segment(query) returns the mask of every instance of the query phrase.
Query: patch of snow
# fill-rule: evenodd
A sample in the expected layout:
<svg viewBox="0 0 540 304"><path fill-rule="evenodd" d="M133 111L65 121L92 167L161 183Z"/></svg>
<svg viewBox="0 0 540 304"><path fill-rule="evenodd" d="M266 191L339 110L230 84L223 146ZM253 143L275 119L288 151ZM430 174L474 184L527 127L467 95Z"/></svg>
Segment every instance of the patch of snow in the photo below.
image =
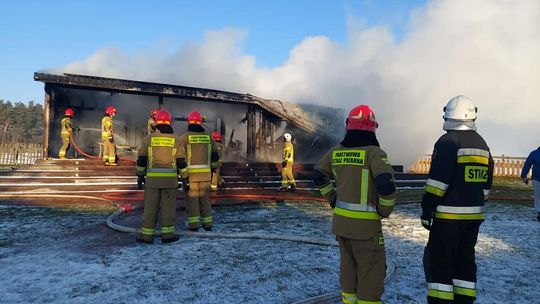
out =
<svg viewBox="0 0 540 304"><path fill-rule="evenodd" d="M75 213L37 207L0 206L0 291L2 303L250 303L255 302L288 303L339 290L338 277L339 252L337 248L280 241L185 238L171 244L140 245L133 242L134 236L114 232L103 227L106 214ZM538 303L540 298L540 224L534 219L532 207L520 205L490 204L487 208L487 220L481 227L477 249L479 299L476 303ZM335 239L330 232L331 211L325 204L305 202L286 202L271 205L222 207L214 210L215 230L222 232L262 232L295 235L327 240ZM422 265L422 254L428 235L419 222L420 207L412 204L398 206L394 214L384 221L387 256L396 264L396 272L385 288L384 302L388 304L424 303L426 291ZM119 245L114 247L100 246L104 234L118 238Z"/></svg>

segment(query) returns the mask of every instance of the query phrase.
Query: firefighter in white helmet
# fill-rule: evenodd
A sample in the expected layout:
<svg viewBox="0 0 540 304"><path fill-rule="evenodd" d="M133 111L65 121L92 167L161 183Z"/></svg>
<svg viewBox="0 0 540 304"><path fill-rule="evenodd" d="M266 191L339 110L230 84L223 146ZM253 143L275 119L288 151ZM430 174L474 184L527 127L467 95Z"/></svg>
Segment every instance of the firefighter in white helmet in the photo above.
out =
<svg viewBox="0 0 540 304"><path fill-rule="evenodd" d="M295 191L296 183L293 173L294 153L294 147L292 143L292 136L290 133L286 133L283 135L284 139L284 144L282 164L282 183L280 188L278 188L278 191Z"/></svg>
<svg viewBox="0 0 540 304"><path fill-rule="evenodd" d="M427 295L428 303L473 303L476 298L476 279L475 249L479 228L484 218L483 207L492 184L493 162L489 148L484 140L476 131L477 108L468 97L460 95L451 99L444 108L444 120L443 129L447 132L435 143L428 180L425 187L425 193L422 200L421 224L430 231L429 238L424 254L424 267L428 289Z"/></svg>
<svg viewBox="0 0 540 304"><path fill-rule="evenodd" d="M318 186L321 193L329 202L334 211L332 222L332 230L339 242L340 254L340 283L343 303L380 303L384 289L385 263L384 237L382 233L381 217L388 217L392 211L395 203L395 186L392 167L388 161L386 153L380 148L375 132L378 126L374 113L368 105L360 105L351 110L346 121L347 132L341 143L331 149L315 166L313 183ZM335 184L330 179L335 179Z"/></svg>

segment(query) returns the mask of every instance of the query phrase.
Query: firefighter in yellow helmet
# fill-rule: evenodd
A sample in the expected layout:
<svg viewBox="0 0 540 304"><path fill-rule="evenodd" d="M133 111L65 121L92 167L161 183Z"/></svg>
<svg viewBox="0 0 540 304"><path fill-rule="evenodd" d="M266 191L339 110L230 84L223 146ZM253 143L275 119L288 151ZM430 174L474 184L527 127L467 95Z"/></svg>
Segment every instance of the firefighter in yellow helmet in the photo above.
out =
<svg viewBox="0 0 540 304"><path fill-rule="evenodd" d="M80 130L72 126L72 119L74 115L73 109L69 108L65 110L64 116L61 121L61 131L62 145L58 155L60 159L65 159L68 151L70 147L70 139L74 131Z"/></svg>
<svg viewBox="0 0 540 304"><path fill-rule="evenodd" d="M293 173L294 153L294 147L292 143L292 137L290 133L284 133L284 144L282 166L282 183L280 188L278 188L278 191L295 191L296 183Z"/></svg>
<svg viewBox="0 0 540 304"><path fill-rule="evenodd" d="M136 168L137 172L139 189L145 189L144 198L144 216L142 225L137 242L140 242L149 244L153 243L156 222L159 210L161 217L161 239L162 243L168 243L177 241L178 237L175 233L175 214L176 198L178 186L178 165L180 162L180 142L175 138L171 124L172 119L170 114L167 110L161 109L155 114L156 122L156 129L153 133L148 135L143 139L142 144L138 152L137 166Z"/></svg>
<svg viewBox="0 0 540 304"><path fill-rule="evenodd" d="M212 132L212 137L216 143L217 148L219 157L219 159L217 167L215 171L212 175L211 188L214 191L218 190L218 188L223 188L225 183L223 179L220 174L222 165L222 154L223 150L222 137L220 132L216 131Z"/></svg>
<svg viewBox="0 0 540 304"><path fill-rule="evenodd" d="M444 108L444 120L443 129L448 132L441 136L435 144L429 174L421 204L422 208L421 223L429 232L429 239L424 252L424 270L428 287L427 296L428 303L473 303L476 298L477 266L475 262L475 247L480 226L484 219L483 207L492 185L494 163L488 146L484 140L476 131L477 109L470 99L461 94L451 99Z"/></svg>
<svg viewBox="0 0 540 304"><path fill-rule="evenodd" d="M351 110L346 121L347 132L341 143L331 149L314 167L314 182L319 188L321 193L329 202L334 211L332 229L339 243L340 253L340 284L343 303L380 303L384 289L385 263L384 237L382 233L381 217L388 217L393 209L395 202L395 186L392 168L385 153L379 146L375 131L378 126L373 112L367 105L360 105ZM329 180L335 178L335 185Z"/></svg>
<svg viewBox="0 0 540 304"><path fill-rule="evenodd" d="M207 231L211 231L213 223L211 205L208 198L211 176L217 167L219 159L217 147L211 135L205 131L202 125L204 118L198 111L192 111L188 116L188 131L179 138L180 145L179 149L180 153L180 158L179 167L186 199L187 218L189 230L196 231L199 229L201 220L203 228Z"/></svg>
<svg viewBox="0 0 540 304"><path fill-rule="evenodd" d="M147 122L147 128L148 134L149 134L153 133L156 129L156 122L155 117L158 111L157 109L153 109L151 112L151 116L149 118Z"/></svg>
<svg viewBox="0 0 540 304"><path fill-rule="evenodd" d="M114 142L114 138L113 119L117 112L115 107L110 106L106 108L105 113L102 119L101 127L101 131L103 146L103 162L108 166L114 166L118 165L116 158L116 147Z"/></svg>

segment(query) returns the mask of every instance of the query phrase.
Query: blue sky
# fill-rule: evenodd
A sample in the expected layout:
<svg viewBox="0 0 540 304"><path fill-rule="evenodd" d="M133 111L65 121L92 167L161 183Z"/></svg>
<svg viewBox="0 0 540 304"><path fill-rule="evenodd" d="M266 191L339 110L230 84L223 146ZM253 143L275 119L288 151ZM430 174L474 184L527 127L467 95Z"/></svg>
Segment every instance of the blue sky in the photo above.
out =
<svg viewBox="0 0 540 304"><path fill-rule="evenodd" d="M56 0L52 1L1 1L0 9L3 13L0 29L0 99L25 102L30 100L43 101L43 85L32 80L33 73L42 69L63 66L76 60L82 60L101 48L115 46L131 53L146 49L163 48L172 52L184 43L202 40L205 31L233 27L246 30L248 35L242 52L255 56L258 66L272 67L281 65L287 58L290 50L305 37L323 35L337 42L346 43L348 19L354 18L369 25L380 24L388 25L398 38L404 33L409 17L410 11L425 4L425 0L349 1L204 1L81 1Z"/></svg>

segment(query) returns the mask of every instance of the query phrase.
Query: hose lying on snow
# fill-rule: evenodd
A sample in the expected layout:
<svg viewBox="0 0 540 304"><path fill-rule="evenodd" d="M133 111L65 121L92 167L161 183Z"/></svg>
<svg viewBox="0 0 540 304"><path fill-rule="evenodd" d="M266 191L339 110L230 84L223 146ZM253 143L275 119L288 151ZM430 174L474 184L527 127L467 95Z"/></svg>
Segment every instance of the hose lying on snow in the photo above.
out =
<svg viewBox="0 0 540 304"><path fill-rule="evenodd" d="M205 232L180 231L178 235L188 237L211 238L245 239L254 239L277 240L289 241L326 246L339 246L335 241L318 240L306 237L291 236L287 235L272 234L250 233L241 232L237 233L227 233ZM123 232L136 234L140 229L119 225L113 222L125 213L128 213L137 208L133 208L130 204L124 204L119 206L119 209L109 216L107 220L107 224L111 229ZM162 232L157 228L154 233L159 236Z"/></svg>
<svg viewBox="0 0 540 304"><path fill-rule="evenodd" d="M100 159L99 157L91 155L87 153L86 153L79 148L75 142L73 136L70 136L70 141L73 146L78 153L88 158L93 159ZM136 161L126 158L119 158L119 160L125 161L133 163L136 163Z"/></svg>
<svg viewBox="0 0 540 304"><path fill-rule="evenodd" d="M339 245L334 241L317 240L312 238L274 234L248 233L227 233L205 232L201 232L181 231L178 235L188 237L213 238L242 239L253 239L276 240L290 241L317 245L337 247ZM128 233L138 233L139 229L116 224L114 221L124 214L137 209L129 204L121 204L119 209L109 216L107 220L107 224L111 229ZM293 303L296 304L314 304L335 303L341 300L341 292L333 292L331 293L325 294ZM395 266L391 261L387 261L384 282L389 281L395 270ZM160 235L161 231L156 229L155 234Z"/></svg>

